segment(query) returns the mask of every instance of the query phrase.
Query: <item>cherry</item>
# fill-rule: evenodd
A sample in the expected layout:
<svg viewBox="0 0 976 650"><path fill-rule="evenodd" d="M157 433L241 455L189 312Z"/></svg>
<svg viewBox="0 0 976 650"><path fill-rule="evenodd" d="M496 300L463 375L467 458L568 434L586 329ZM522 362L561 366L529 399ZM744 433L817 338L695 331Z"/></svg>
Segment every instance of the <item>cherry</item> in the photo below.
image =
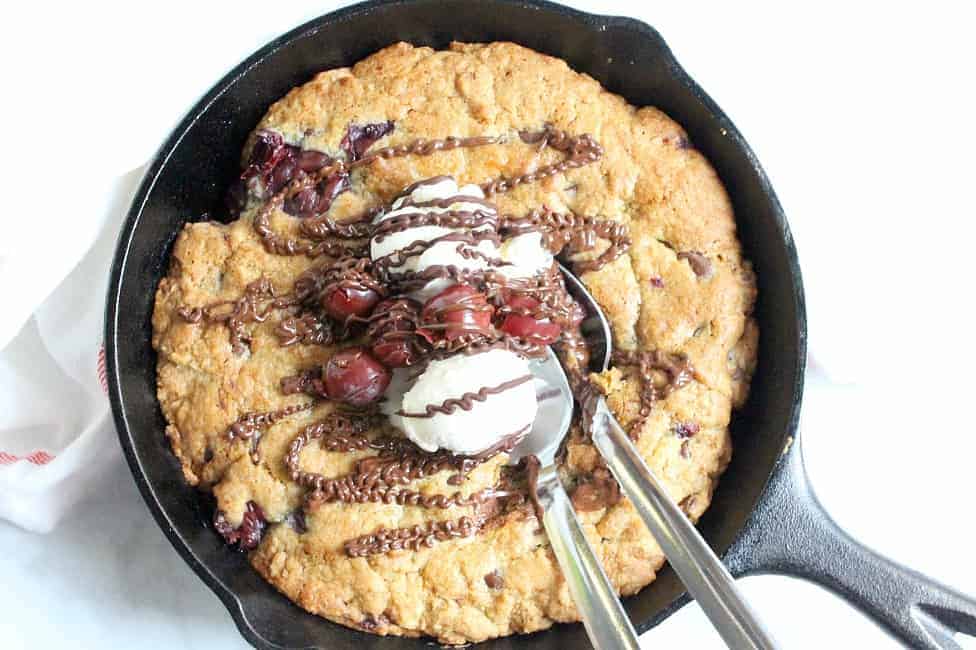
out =
<svg viewBox="0 0 976 650"><path fill-rule="evenodd" d="M327 398L353 406L363 407L379 399L390 383L390 372L362 347L351 347L337 353L330 359L323 372Z"/></svg>
<svg viewBox="0 0 976 650"><path fill-rule="evenodd" d="M427 301L422 311L421 318L424 328L436 331L442 329L444 338L451 340L470 333L487 333L490 329L493 307L489 305L485 296L469 285L457 284L444 290Z"/></svg>
<svg viewBox="0 0 976 650"><path fill-rule="evenodd" d="M257 547L263 536L266 525L266 518L260 506L253 501L248 501L241 525L234 529L226 519L223 511L216 511L214 519L214 529L222 535L228 544L238 544L241 550L252 550Z"/></svg>
<svg viewBox="0 0 976 650"><path fill-rule="evenodd" d="M326 288L321 299L322 307L328 315L338 321L345 322L352 316L364 317L370 313L379 301L380 297L376 291L364 285L352 286L347 286L337 283Z"/></svg>
<svg viewBox="0 0 976 650"><path fill-rule="evenodd" d="M416 331L421 308L418 303L410 299L401 297L387 299L377 304L372 313L366 333L367 339L372 341L371 351L376 358L389 368L407 367L417 362L426 349L427 342L422 335Z"/></svg>
<svg viewBox="0 0 976 650"><path fill-rule="evenodd" d="M341 194L350 189L349 173L340 173L331 175L319 184L319 191L321 195L314 212L321 214L328 211L335 199Z"/></svg>
<svg viewBox="0 0 976 650"><path fill-rule="evenodd" d="M362 158L368 148L379 139L392 132L395 127L392 121L361 125L349 123L346 133L340 143L340 147L347 153L349 160L354 161Z"/></svg>
<svg viewBox="0 0 976 650"><path fill-rule="evenodd" d="M283 210L287 213L294 216L307 217L312 216L320 199L319 195L314 188L306 188L284 200Z"/></svg>
<svg viewBox="0 0 976 650"><path fill-rule="evenodd" d="M277 162L281 154L284 144L282 136L275 132L267 130L261 130L256 136L251 152L249 163L259 167L268 165L268 163Z"/></svg>
<svg viewBox="0 0 976 650"><path fill-rule="evenodd" d="M538 319L530 313L513 312L507 315L499 328L504 332L513 336L531 340L542 345L549 345L557 340L561 332L560 326L556 323L551 322L548 318ZM540 302L534 298L527 296L513 296L508 300L507 305L511 308L522 311L533 312L539 307Z"/></svg>
<svg viewBox="0 0 976 650"><path fill-rule="evenodd" d="M405 339L382 340L373 345L371 349L374 356L384 365L390 368L401 368L410 366L415 362L417 355L409 339Z"/></svg>
<svg viewBox="0 0 976 650"><path fill-rule="evenodd" d="M296 161L301 170L309 173L317 171L331 162L330 157L326 154L318 151L310 150L303 150L298 155Z"/></svg>
<svg viewBox="0 0 976 650"><path fill-rule="evenodd" d="M281 161L277 163L270 174L269 191L273 194L285 187L295 174L297 166L293 158L289 157L284 157Z"/></svg>

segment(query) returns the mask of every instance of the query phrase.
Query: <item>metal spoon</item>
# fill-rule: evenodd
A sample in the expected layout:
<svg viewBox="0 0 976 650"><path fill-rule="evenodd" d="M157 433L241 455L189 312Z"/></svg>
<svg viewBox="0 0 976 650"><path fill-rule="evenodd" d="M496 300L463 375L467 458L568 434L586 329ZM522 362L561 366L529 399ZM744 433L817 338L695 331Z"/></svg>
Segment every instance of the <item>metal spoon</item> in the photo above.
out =
<svg viewBox="0 0 976 650"><path fill-rule="evenodd" d="M558 476L555 455L570 426L573 412L573 398L567 378L556 355L549 349L546 359L532 363L538 399L537 413L531 430L511 453L509 462L516 462L526 456L535 455L541 464L537 482L537 493L543 512L543 524L558 562L593 646L599 650L638 650L639 646L636 633L584 533Z"/></svg>
<svg viewBox="0 0 976 650"><path fill-rule="evenodd" d="M699 603L729 648L771 649L777 646L737 589L728 571L650 471L632 442L611 413L603 397L599 396L587 411L592 414L591 422L584 422L591 434L593 442L626 495L630 500L692 597ZM599 306L578 278L561 266L568 290L583 306L589 316L580 326L591 351L591 370L602 371L610 365L612 342L610 327Z"/></svg>

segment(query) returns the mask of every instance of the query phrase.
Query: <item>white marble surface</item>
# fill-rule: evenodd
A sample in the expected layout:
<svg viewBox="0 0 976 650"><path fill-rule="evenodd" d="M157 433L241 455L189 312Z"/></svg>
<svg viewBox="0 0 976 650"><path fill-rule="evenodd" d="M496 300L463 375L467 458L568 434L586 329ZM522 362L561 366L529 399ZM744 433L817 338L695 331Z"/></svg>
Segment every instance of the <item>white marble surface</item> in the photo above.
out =
<svg viewBox="0 0 976 650"><path fill-rule="evenodd" d="M968 408L972 401L972 200L972 65L976 54L964 5L932 2L897 8L821 2L802 10L784 5L602 2L573 2L584 9L639 16L659 29L684 65L730 115L753 145L775 184L793 225L807 282L813 357L804 415L804 445L812 478L823 502L844 527L871 546L960 589L976 594L976 564L972 560L972 466L976 451ZM219 1L116 6L86 3L56 10L42 2L19 7L0 29L5 82L22 101L4 100L3 177L21 182L26 199L19 214L32 214L51 191L46 177L32 172L79 152L87 157L73 182L101 186L146 160L187 107L231 66L268 39L338 4L330 2L261 3ZM121 460L55 533L38 537L0 522L0 648L231 648L244 646L224 608L175 554L147 512ZM816 586L781 576L742 579L742 589L786 648L897 647L865 618ZM692 604L643 636L643 646L721 647L699 609ZM70 212L45 210L46 219L70 219Z"/></svg>

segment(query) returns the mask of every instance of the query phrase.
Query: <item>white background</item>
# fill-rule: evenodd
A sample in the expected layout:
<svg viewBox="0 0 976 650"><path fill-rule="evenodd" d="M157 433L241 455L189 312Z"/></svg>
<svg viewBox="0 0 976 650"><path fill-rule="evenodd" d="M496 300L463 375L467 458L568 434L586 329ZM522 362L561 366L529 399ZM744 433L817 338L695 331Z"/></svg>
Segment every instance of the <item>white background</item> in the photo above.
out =
<svg viewBox="0 0 976 650"><path fill-rule="evenodd" d="M976 50L966 4L912 3L910 11L885 4L776 3L604 2L571 2L582 9L640 17L660 31L684 66L736 122L763 162L789 216L800 252L809 300L812 364L804 412L804 446L814 487L841 525L870 546L960 589L976 594L976 564L972 556L973 436L973 309L974 129L973 79ZM0 249L20 240L10 229L49 236L54 225L70 237L73 223L86 218L86 206L100 206L115 178L146 161L184 112L233 65L271 38L338 5L334 2L222 2L19 4L5 10L0 41L3 89L0 161L5 199ZM0 522L0 647L236 648L244 645L219 602L178 558L144 508L125 467L119 464L55 533L38 537ZM845 603L814 586L788 578L758 576L739 583L783 645L792 648L897 646ZM693 604L642 637L644 647L721 647L703 615Z"/></svg>

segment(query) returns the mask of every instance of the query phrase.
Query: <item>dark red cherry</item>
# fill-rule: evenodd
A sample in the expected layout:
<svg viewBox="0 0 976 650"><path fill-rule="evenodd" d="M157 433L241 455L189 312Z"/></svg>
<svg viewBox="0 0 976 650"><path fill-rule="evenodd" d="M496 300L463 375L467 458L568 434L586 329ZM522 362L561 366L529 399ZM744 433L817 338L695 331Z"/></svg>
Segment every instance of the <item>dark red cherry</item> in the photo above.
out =
<svg viewBox="0 0 976 650"><path fill-rule="evenodd" d="M390 383L390 371L361 347L352 347L339 352L330 359L323 372L327 398L358 407L363 407L379 399Z"/></svg>
<svg viewBox="0 0 976 650"><path fill-rule="evenodd" d="M328 211L335 199L344 192L350 189L349 175L345 173L331 175L319 184L319 190L320 198L315 209L316 214L320 214Z"/></svg>
<svg viewBox="0 0 976 650"><path fill-rule="evenodd" d="M417 332L418 321L420 317L421 305L411 299L399 297L384 300L377 304L370 317L366 332L366 339L371 342L371 350L374 356L386 366L392 368L408 367L416 363L423 355L427 349L429 342L422 333Z"/></svg>
<svg viewBox="0 0 976 650"><path fill-rule="evenodd" d="M538 319L530 313L510 313L505 318L500 328L504 332L512 336L531 340L542 345L549 345L556 341L562 331L558 324L551 322L548 318ZM540 304L538 300L528 296L513 296L506 304L512 308L520 311L531 312L537 309Z"/></svg>
<svg viewBox="0 0 976 650"><path fill-rule="evenodd" d="M292 179L297 169L297 166L293 158L285 157L279 162L274 167L270 177L269 190L272 194L276 193L287 185Z"/></svg>
<svg viewBox="0 0 976 650"><path fill-rule="evenodd" d="M487 333L490 329L494 309L487 301L486 296L467 284L456 284L446 289L426 302L420 319L424 328L443 335L447 339L454 339L469 333Z"/></svg>
<svg viewBox="0 0 976 650"><path fill-rule="evenodd" d="M374 356L385 366L391 368L400 368L407 367L413 364L417 358L417 354L413 347L411 339L416 336L412 333L408 333L409 338L399 339L392 339L381 340L373 345L371 349Z"/></svg>
<svg viewBox="0 0 976 650"><path fill-rule="evenodd" d="M395 126L392 121L367 124L349 124L346 133L340 143L340 147L346 152L350 160L354 161L362 158L368 148L379 139L394 131Z"/></svg>
<svg viewBox="0 0 976 650"><path fill-rule="evenodd" d="M321 300L322 307L328 315L342 323L353 316L363 317L368 315L379 301L380 297L376 291L364 286L345 287L338 284L326 288Z"/></svg>
<svg viewBox="0 0 976 650"><path fill-rule="evenodd" d="M216 511L214 519L214 529L222 535L228 544L239 544L240 550L252 550L257 547L263 536L266 525L266 520L263 511L259 505L253 501L248 501L241 525L235 529L226 520L223 511Z"/></svg>
<svg viewBox="0 0 976 650"><path fill-rule="evenodd" d="M330 157L326 154L318 151L310 150L303 150L297 156L296 161L300 169L308 173L317 171L331 162Z"/></svg>
<svg viewBox="0 0 976 650"><path fill-rule="evenodd" d="M302 217L309 217L313 215L320 198L317 192L311 188L307 188L286 199L283 206L284 211L290 215Z"/></svg>
<svg viewBox="0 0 976 650"><path fill-rule="evenodd" d="M284 144L282 136L274 131L262 130L256 136L252 149L249 163L258 166L263 166L275 161L279 156Z"/></svg>

